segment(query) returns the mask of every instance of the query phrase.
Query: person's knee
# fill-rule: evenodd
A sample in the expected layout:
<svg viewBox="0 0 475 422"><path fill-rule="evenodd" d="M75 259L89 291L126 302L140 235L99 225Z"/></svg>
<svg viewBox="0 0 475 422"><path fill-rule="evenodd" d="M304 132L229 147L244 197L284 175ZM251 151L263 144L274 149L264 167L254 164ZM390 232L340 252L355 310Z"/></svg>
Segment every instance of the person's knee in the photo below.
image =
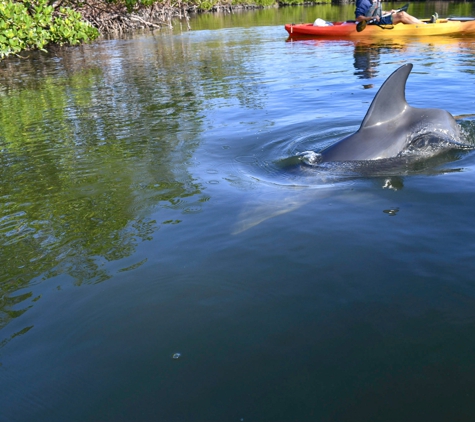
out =
<svg viewBox="0 0 475 422"><path fill-rule="evenodd" d="M404 11L400 11L400 12L394 14L393 16L393 20L394 24L401 23L405 23L403 24L410 23L411 23L411 16Z"/></svg>
<svg viewBox="0 0 475 422"><path fill-rule="evenodd" d="M392 18L393 22L393 24L397 24L403 22L404 22L403 18L401 14L406 12L399 12L394 14L393 14Z"/></svg>

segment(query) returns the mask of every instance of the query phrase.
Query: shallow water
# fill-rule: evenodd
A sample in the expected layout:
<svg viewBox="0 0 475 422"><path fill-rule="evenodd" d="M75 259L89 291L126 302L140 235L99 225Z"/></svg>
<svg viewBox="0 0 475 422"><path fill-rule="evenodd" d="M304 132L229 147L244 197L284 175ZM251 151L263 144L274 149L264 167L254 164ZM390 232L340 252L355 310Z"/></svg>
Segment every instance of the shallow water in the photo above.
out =
<svg viewBox="0 0 475 422"><path fill-rule="evenodd" d="M458 150L406 165L329 169L304 165L294 158L302 151L318 150L357 130L380 84L402 63L414 63L405 94L411 106L443 108L458 117L467 143L475 143L475 39L396 40L382 45L345 41L285 41L288 15L310 10L294 8L247 20L208 26L197 18L192 32L166 31L114 40L1 62L0 115L1 183L0 356L0 404L2 421L266 421L471 420L474 413L475 282L474 278L475 232L473 225L475 152Z"/></svg>

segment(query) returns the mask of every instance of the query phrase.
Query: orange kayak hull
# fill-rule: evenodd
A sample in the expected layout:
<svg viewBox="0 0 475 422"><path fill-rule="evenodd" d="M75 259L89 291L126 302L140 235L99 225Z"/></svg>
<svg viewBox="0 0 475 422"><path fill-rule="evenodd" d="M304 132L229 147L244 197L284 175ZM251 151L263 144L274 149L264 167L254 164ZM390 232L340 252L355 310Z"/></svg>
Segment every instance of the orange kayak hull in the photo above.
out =
<svg viewBox="0 0 475 422"><path fill-rule="evenodd" d="M333 24L328 26L314 26L310 23L306 24L286 24L285 27L291 38L295 37L332 38L350 38L355 39L359 38L388 39L404 36L413 37L442 36L440 35L475 35L475 20L467 20L461 21L445 19L439 19L436 23L418 24L413 25L403 24L381 26L375 25L368 25L361 32L357 32L355 22L333 22Z"/></svg>

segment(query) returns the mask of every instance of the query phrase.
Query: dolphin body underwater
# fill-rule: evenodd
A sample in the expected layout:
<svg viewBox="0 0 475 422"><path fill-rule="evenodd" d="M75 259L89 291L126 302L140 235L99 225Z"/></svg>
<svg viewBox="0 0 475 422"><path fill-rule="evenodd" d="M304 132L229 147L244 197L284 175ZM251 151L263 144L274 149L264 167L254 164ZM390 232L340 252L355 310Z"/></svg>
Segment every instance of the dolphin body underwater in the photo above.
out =
<svg viewBox="0 0 475 422"><path fill-rule="evenodd" d="M376 95L358 131L323 150L318 154L320 163L325 162L336 162L387 159L397 157L412 147L416 149L427 144L439 144L433 152L439 152L443 149L456 148L468 148L470 147L459 142L460 136L460 129L453 116L447 111L440 109L418 108L412 107L406 102L405 89L407 79L413 67L413 64L405 64L392 73L383 84Z"/></svg>

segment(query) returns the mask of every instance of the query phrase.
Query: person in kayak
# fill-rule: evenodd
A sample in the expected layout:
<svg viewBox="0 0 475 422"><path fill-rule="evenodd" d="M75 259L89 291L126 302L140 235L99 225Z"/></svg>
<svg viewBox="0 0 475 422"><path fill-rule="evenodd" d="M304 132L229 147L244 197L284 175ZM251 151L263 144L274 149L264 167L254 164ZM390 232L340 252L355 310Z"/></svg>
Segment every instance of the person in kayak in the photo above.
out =
<svg viewBox="0 0 475 422"><path fill-rule="evenodd" d="M408 24L423 24L425 23L404 11L391 10L390 12L386 12L382 11L381 2L380 0L356 0L356 7L355 14L357 22L367 21L369 24L372 19L374 21L370 23L382 25L394 25L399 23ZM438 17L435 13L431 19L430 23L435 23Z"/></svg>

